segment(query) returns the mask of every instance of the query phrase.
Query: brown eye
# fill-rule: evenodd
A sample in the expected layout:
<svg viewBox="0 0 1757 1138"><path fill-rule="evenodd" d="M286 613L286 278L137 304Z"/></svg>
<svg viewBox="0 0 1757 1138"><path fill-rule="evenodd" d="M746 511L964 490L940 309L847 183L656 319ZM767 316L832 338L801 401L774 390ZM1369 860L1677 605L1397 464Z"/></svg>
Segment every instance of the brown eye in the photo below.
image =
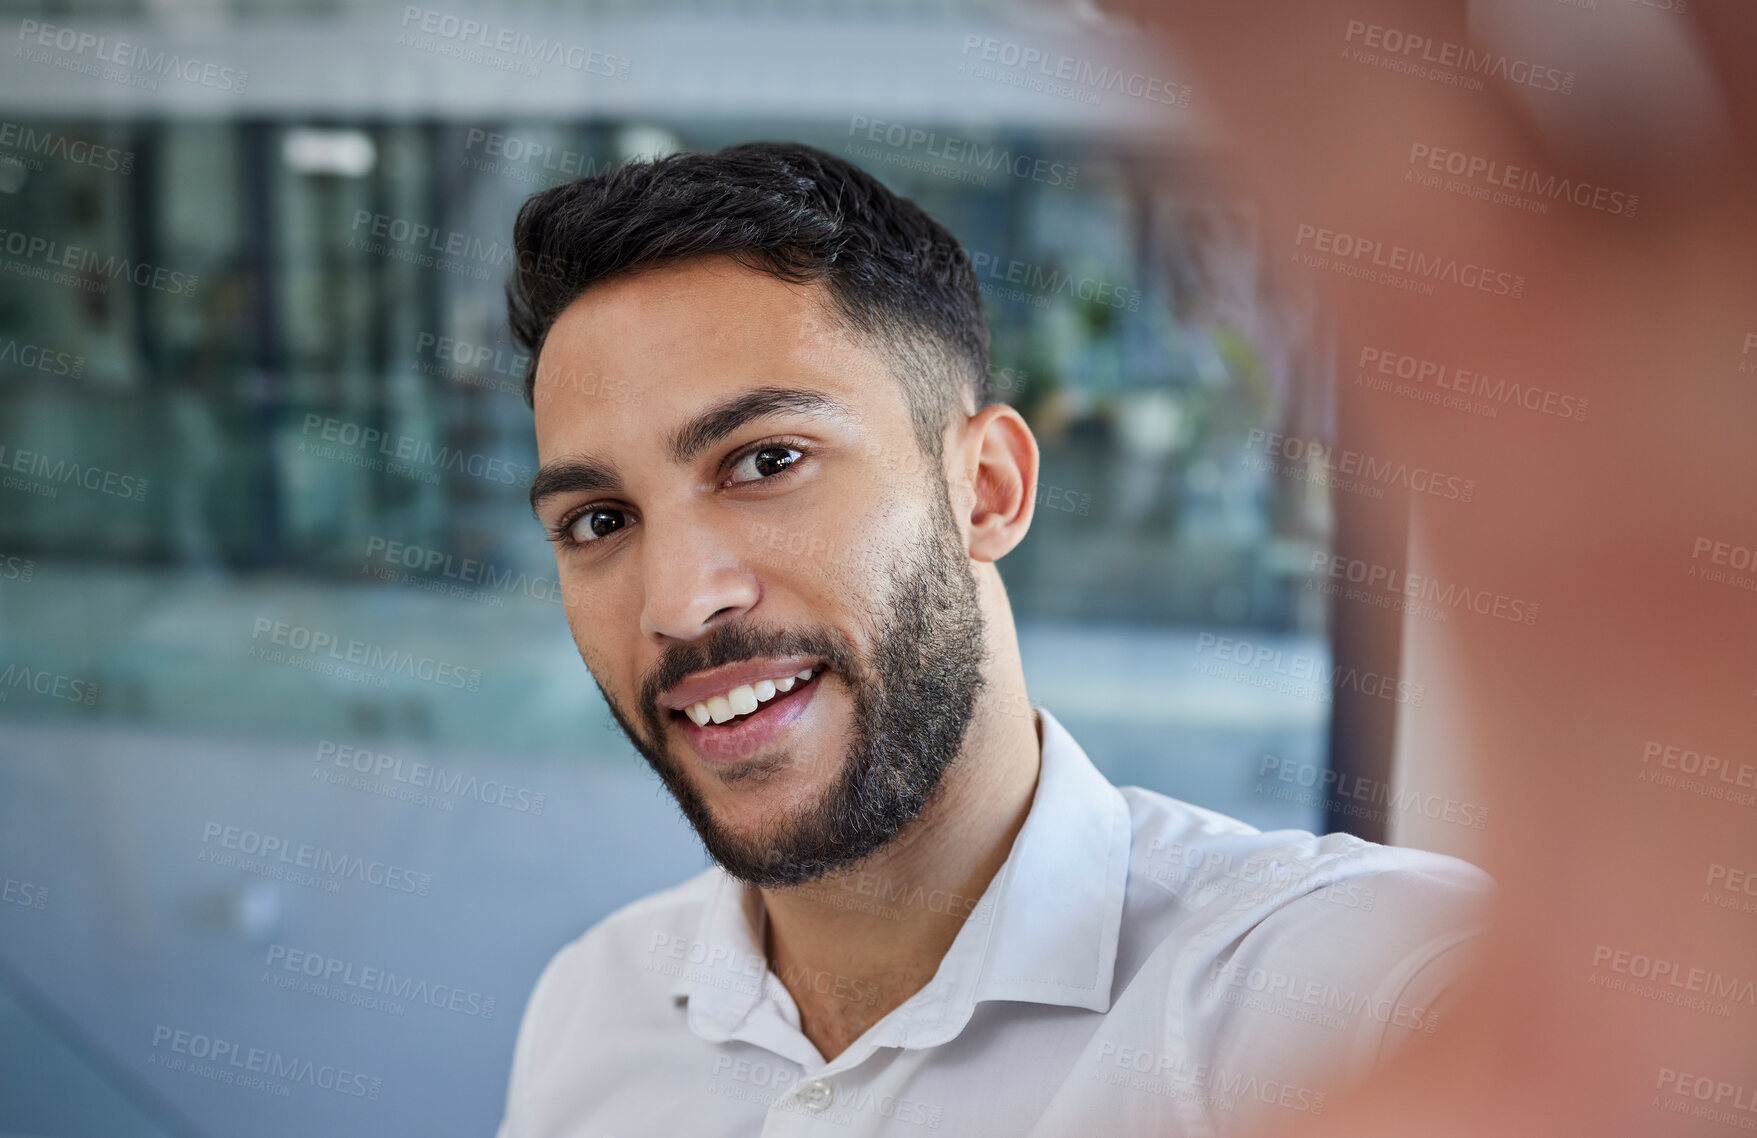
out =
<svg viewBox="0 0 1757 1138"><path fill-rule="evenodd" d="M791 447L776 445L762 448L747 455L737 463L729 480L734 483L749 482L771 477L788 469L801 457L801 452Z"/></svg>
<svg viewBox="0 0 1757 1138"><path fill-rule="evenodd" d="M583 543L602 539L625 527L628 521L623 511L609 508L595 508L584 511L570 526L569 535L574 542Z"/></svg>

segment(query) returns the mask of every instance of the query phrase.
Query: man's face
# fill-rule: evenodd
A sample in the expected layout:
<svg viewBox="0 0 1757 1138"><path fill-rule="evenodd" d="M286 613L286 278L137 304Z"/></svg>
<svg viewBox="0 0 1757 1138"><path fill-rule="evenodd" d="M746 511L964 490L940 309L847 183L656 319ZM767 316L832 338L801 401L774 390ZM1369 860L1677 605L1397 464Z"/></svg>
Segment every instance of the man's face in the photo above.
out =
<svg viewBox="0 0 1757 1138"><path fill-rule="evenodd" d="M533 391L541 472L532 488L538 516L555 540L566 613L576 644L622 729L665 781L713 856L734 876L761 886L794 884L849 866L893 839L930 801L959 750L982 682L983 632L975 582L941 463L921 453L903 392L878 355L857 344L822 307L817 286L797 287L717 258L692 261L595 285L561 315L546 338Z"/></svg>

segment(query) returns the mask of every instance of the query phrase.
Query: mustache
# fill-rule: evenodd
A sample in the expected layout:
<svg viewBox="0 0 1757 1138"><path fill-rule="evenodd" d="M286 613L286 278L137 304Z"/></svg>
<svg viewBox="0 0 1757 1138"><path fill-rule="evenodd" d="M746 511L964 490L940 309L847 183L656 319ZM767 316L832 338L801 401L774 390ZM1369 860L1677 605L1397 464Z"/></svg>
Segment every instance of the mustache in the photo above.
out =
<svg viewBox="0 0 1757 1138"><path fill-rule="evenodd" d="M821 626L790 630L755 624L725 624L700 641L674 644L666 648L641 682L640 707L650 726L662 724L664 717L658 701L661 694L698 671L747 660L790 655L806 655L822 660L828 668L851 680L860 675L862 669L852 645L840 632Z"/></svg>

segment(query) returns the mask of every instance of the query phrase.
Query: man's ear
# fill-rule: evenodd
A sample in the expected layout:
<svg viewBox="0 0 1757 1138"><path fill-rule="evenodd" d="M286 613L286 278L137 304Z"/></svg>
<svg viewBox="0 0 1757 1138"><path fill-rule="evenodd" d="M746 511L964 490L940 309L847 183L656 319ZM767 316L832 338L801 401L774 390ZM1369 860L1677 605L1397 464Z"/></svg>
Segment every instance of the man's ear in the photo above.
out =
<svg viewBox="0 0 1757 1138"><path fill-rule="evenodd" d="M1016 410L1001 403L982 408L966 421L959 433L960 470L956 472L963 493L954 498L959 509L969 511L959 520L967 535L969 554L974 560L993 563L1011 551L1024 538L1033 517L1040 455L1032 431Z"/></svg>

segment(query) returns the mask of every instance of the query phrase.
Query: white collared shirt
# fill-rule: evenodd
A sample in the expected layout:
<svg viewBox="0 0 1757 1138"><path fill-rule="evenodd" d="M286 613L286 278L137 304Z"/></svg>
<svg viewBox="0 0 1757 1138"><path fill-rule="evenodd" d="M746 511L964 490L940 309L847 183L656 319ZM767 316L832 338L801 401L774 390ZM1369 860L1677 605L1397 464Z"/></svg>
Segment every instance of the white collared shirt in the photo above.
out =
<svg viewBox="0 0 1757 1138"><path fill-rule="evenodd" d="M787 1136L1047 1136L1210 1135L1321 1113L1337 1089L1440 1020L1434 1005L1463 966L1492 884L1482 871L1451 857L1290 830L1269 833L1157 793L1111 785L1054 717L1041 709L1042 763L1032 805L1007 859L980 899L924 891L871 874L848 877L849 903L878 913L910 904L968 916L932 980L827 1063L802 1032L796 1003L764 962L762 895L715 868L616 912L560 951L539 978L520 1024L500 1138L783 1138ZM845 999L871 999L858 979L813 976Z"/></svg>

